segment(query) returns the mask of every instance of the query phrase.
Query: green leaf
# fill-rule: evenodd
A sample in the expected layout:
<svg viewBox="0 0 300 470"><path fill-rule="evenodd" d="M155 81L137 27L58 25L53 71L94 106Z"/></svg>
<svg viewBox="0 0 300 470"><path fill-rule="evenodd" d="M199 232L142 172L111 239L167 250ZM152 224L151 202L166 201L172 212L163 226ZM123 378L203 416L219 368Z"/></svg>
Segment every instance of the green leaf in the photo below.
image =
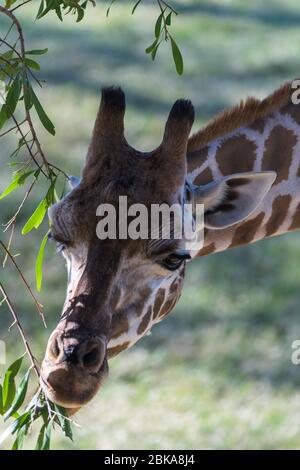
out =
<svg viewBox="0 0 300 470"><path fill-rule="evenodd" d="M42 8L42 5L41 4L36 18L36 19L40 19L46 15L50 10L55 9L56 4L56 0L46 0L46 7L43 11L44 4Z"/></svg>
<svg viewBox="0 0 300 470"><path fill-rule="evenodd" d="M172 51L173 58L178 75L182 75L183 73L183 59L180 51L174 39L170 36Z"/></svg>
<svg viewBox="0 0 300 470"><path fill-rule="evenodd" d="M28 177L34 173L35 173L35 170L31 170L27 172L23 172L19 173L17 178L19 185L23 185Z"/></svg>
<svg viewBox="0 0 300 470"><path fill-rule="evenodd" d="M54 405L54 410L57 414L57 418L60 426L62 430L66 437L67 437L73 441L73 434L70 421L66 415L66 412L64 408L58 405Z"/></svg>
<svg viewBox="0 0 300 470"><path fill-rule="evenodd" d="M24 401L26 396L29 378L31 370L30 368L22 379L17 389L15 397L10 407L7 411L4 416L4 421L16 413Z"/></svg>
<svg viewBox="0 0 300 470"><path fill-rule="evenodd" d="M55 128L53 124L45 112L42 106L32 88L31 89L32 101L37 113L39 118L41 122L45 128L50 134L55 135Z"/></svg>
<svg viewBox="0 0 300 470"><path fill-rule="evenodd" d="M45 428L45 424L44 423L40 430L37 441L36 445L35 450L42 450L43 441L44 441Z"/></svg>
<svg viewBox="0 0 300 470"><path fill-rule="evenodd" d="M8 9L18 0L6 0L5 5L6 8Z"/></svg>
<svg viewBox="0 0 300 470"><path fill-rule="evenodd" d="M39 19L41 14L42 14L42 13L44 9L44 0L41 0L41 1L38 12L36 18L37 19Z"/></svg>
<svg viewBox="0 0 300 470"><path fill-rule="evenodd" d="M62 14L61 9L61 5L57 5L55 9L56 14L60 21L63 22Z"/></svg>
<svg viewBox="0 0 300 470"><path fill-rule="evenodd" d="M13 428L12 433L13 434L20 428L28 424L31 419L31 414L32 410L29 410L27 411L17 418L13 424L14 424Z"/></svg>
<svg viewBox="0 0 300 470"><path fill-rule="evenodd" d="M15 395L16 390L15 385L14 379L12 375L12 371L9 369L6 373L4 378L2 391L3 395L3 408L5 413L9 408L10 407Z"/></svg>
<svg viewBox="0 0 300 470"><path fill-rule="evenodd" d="M159 44L157 44L151 52L151 57L154 62L158 49L159 45Z"/></svg>
<svg viewBox="0 0 300 470"><path fill-rule="evenodd" d="M12 373L12 378L15 378L19 371L22 364L23 360L25 354L24 354L20 357L9 366L8 371L11 371Z"/></svg>
<svg viewBox="0 0 300 470"><path fill-rule="evenodd" d="M108 17L110 12L110 10L112 6L115 2L117 0L111 0L111 2L108 8L107 9L106 13L106 17Z"/></svg>
<svg viewBox="0 0 300 470"><path fill-rule="evenodd" d="M4 198L17 188L19 187L19 185L18 181L12 181L6 189L2 192L0 196L0 200L2 200Z"/></svg>
<svg viewBox="0 0 300 470"><path fill-rule="evenodd" d="M47 53L48 52L48 48L44 48L46 49L39 49L26 51L26 55L42 55Z"/></svg>
<svg viewBox="0 0 300 470"><path fill-rule="evenodd" d="M9 119L14 112L18 103L21 91L21 81L18 75L14 80L7 93L6 100L1 109L0 114L0 130L4 125L8 118Z"/></svg>
<svg viewBox="0 0 300 470"><path fill-rule="evenodd" d="M0 195L0 201L4 198L17 188L25 183L26 179L34 172L32 169L31 171L25 172L17 172L14 176L12 181L9 185Z"/></svg>
<svg viewBox="0 0 300 470"><path fill-rule="evenodd" d="M172 11L167 15L166 20L167 27L168 26L172 25L171 24L172 16Z"/></svg>
<svg viewBox="0 0 300 470"><path fill-rule="evenodd" d="M7 115L5 111L5 105L3 105L0 111L0 128L1 130L7 120Z"/></svg>
<svg viewBox="0 0 300 470"><path fill-rule="evenodd" d="M16 389L14 379L18 373L22 363L24 355L22 356L12 363L7 370L4 379L2 389L2 412L4 413L8 410L12 403L15 396Z"/></svg>
<svg viewBox="0 0 300 470"><path fill-rule="evenodd" d="M20 96L21 90L21 81L19 77L20 76L17 76L10 87L6 98L5 109L7 116L8 117L9 117L14 113Z"/></svg>
<svg viewBox="0 0 300 470"><path fill-rule="evenodd" d="M158 39L160 35L161 31L162 20L164 15L164 12L162 12L157 19L155 26L155 37Z"/></svg>
<svg viewBox="0 0 300 470"><path fill-rule="evenodd" d="M30 67L31 69L38 70L39 72L40 68L40 65L35 61L31 59L27 58L25 58L25 62L26 66Z"/></svg>
<svg viewBox="0 0 300 470"><path fill-rule="evenodd" d="M24 426L28 427L27 426L30 421L31 417L31 410L28 410L14 421L12 422L10 426L7 427L0 437L0 445L11 435L13 434Z"/></svg>
<svg viewBox="0 0 300 470"><path fill-rule="evenodd" d="M51 420L46 427L44 435L44 439L43 444L41 450L49 450L50 448L51 429L52 427L52 420Z"/></svg>
<svg viewBox="0 0 300 470"><path fill-rule="evenodd" d="M24 226L21 232L23 236L24 235L31 231L33 228L37 229L41 224L43 221L47 211L48 207L48 205L46 199L43 199L39 204Z"/></svg>
<svg viewBox="0 0 300 470"><path fill-rule="evenodd" d="M2 389L2 412L4 413L8 410L12 403L15 396L16 389L14 379L18 373L21 366L23 360L23 355L10 365L5 374Z"/></svg>
<svg viewBox="0 0 300 470"><path fill-rule="evenodd" d="M153 49L154 49L158 42L158 39L155 39L155 40L150 46L145 49L145 51L147 54L151 53Z"/></svg>
<svg viewBox="0 0 300 470"><path fill-rule="evenodd" d="M76 22L78 23L79 22L83 19L85 11L84 13L84 9L78 6L77 9L77 18Z"/></svg>
<svg viewBox="0 0 300 470"><path fill-rule="evenodd" d="M49 450L50 448L51 428L52 424L52 420L46 425L45 423L42 427L39 434L36 446L36 450Z"/></svg>
<svg viewBox="0 0 300 470"><path fill-rule="evenodd" d="M0 54L0 63L2 62L6 63L7 59L9 61L12 59L14 51L13 50L9 50L5 52Z"/></svg>
<svg viewBox="0 0 300 470"><path fill-rule="evenodd" d="M56 198L56 194L55 187L57 180L57 174L52 181L50 186L48 190L46 195L46 199L48 207L49 207L56 202L57 202Z"/></svg>
<svg viewBox="0 0 300 470"><path fill-rule="evenodd" d="M4 414L3 401L2 385L0 383L0 414L2 415Z"/></svg>
<svg viewBox="0 0 300 470"><path fill-rule="evenodd" d="M17 436L12 446L12 450L18 450L22 449L25 435L26 435L27 431L27 426L22 426L17 432Z"/></svg>
<svg viewBox="0 0 300 470"><path fill-rule="evenodd" d="M30 110L33 104L32 99L31 89L31 85L27 82L25 83L24 84L23 90L24 94L24 98L25 108L26 110Z"/></svg>
<svg viewBox="0 0 300 470"><path fill-rule="evenodd" d="M138 0L135 4L132 10L132 16L134 14L137 8L141 2L141 0Z"/></svg>
<svg viewBox="0 0 300 470"><path fill-rule="evenodd" d="M47 232L44 237L40 246L36 261L35 272L36 270L36 282L37 290L40 291L41 289L43 276L42 269L44 253L44 251L48 238L48 232Z"/></svg>

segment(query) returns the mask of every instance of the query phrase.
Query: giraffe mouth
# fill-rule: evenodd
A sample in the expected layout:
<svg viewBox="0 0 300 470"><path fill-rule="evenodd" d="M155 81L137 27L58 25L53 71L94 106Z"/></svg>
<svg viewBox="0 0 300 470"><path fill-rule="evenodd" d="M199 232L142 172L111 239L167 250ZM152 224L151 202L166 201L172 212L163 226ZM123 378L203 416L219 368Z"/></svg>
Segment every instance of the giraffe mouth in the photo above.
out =
<svg viewBox="0 0 300 470"><path fill-rule="evenodd" d="M42 364L40 381L42 389L48 399L59 405L69 408L74 408L81 407L92 399L104 381L108 374L108 365L106 344L101 337L86 337L80 340L76 337L67 336L61 335L61 331L56 331L50 337L45 357Z"/></svg>
<svg viewBox="0 0 300 470"><path fill-rule="evenodd" d="M78 410L92 399L98 391L101 386L104 382L108 374L108 366L106 360L97 373L89 373L79 374L78 371L74 371L61 367L46 371L47 370L42 370L40 378L40 385L46 397L51 401L69 410Z"/></svg>

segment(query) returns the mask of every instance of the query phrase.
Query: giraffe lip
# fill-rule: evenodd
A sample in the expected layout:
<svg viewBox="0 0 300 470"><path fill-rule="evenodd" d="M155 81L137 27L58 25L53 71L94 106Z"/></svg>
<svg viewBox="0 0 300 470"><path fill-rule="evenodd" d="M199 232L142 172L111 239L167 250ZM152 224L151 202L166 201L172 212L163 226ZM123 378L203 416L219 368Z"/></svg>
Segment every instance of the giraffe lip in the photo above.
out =
<svg viewBox="0 0 300 470"><path fill-rule="evenodd" d="M60 373L61 369L59 368L52 368L46 372L46 378L42 371L40 375L40 385L46 397L51 401L65 408L77 411L89 401L90 401L104 382L108 374L108 367L107 358L106 356L101 366L97 372L92 373L85 370L85 375L81 377L81 383L89 383L89 377L92 381L90 386L86 390L82 390L75 400L71 400L65 395L66 389L61 394L61 389L54 386L50 383L48 379L53 374ZM71 384L67 393L71 393L71 397L73 394ZM71 371L75 369L75 367L71 365Z"/></svg>

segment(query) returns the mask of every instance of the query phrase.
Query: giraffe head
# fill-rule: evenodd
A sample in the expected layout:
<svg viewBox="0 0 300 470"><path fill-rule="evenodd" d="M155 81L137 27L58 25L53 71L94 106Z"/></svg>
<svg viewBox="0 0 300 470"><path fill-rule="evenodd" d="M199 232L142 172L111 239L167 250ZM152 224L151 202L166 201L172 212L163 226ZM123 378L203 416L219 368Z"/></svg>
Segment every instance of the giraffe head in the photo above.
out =
<svg viewBox="0 0 300 470"><path fill-rule="evenodd" d="M108 359L132 345L148 331L152 325L163 319L173 308L182 292L185 262L192 256L185 239L174 236L167 238L153 237L135 238L118 236L101 239L97 234L99 207L108 204L116 209L116 225L124 215L119 205L119 196L127 196L128 207L139 203L150 210L155 204L179 204L182 208L185 201L204 203L206 212L206 224L217 229L233 224L245 218L254 210L270 187L274 179L273 173L245 174L228 176L223 180L200 188L192 187L187 181L186 148L194 117L194 110L190 101L180 100L174 104L166 124L162 143L152 152L142 153L129 146L124 137L125 98L121 89L110 88L103 90L101 103L81 180L71 179L73 190L49 211L51 226L50 238L54 239L67 262L68 272L67 294L60 321L50 337L41 370L41 384L48 398L67 408L79 408L94 396L108 373Z"/></svg>

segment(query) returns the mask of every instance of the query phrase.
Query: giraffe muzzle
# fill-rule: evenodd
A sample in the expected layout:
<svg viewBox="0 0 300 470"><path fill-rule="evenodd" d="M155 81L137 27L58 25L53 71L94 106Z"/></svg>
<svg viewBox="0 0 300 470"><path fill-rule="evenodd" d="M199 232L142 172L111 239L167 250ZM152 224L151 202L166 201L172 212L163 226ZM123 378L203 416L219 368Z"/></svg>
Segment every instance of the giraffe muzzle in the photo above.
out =
<svg viewBox="0 0 300 470"><path fill-rule="evenodd" d="M41 385L46 396L52 401L67 408L80 407L92 399L107 376L108 370L106 347L106 343L103 338L98 336L88 337L81 339L75 336L69 336L65 337L61 331L55 331L50 337L41 370Z"/></svg>

